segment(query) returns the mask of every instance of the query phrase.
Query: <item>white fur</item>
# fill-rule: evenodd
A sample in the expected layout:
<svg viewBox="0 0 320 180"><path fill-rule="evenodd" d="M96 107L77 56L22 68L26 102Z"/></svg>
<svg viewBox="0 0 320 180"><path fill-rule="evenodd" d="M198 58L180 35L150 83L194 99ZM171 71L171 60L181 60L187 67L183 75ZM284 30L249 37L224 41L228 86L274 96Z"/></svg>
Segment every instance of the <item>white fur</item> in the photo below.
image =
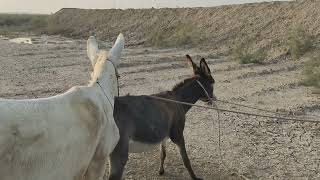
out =
<svg viewBox="0 0 320 180"><path fill-rule="evenodd" d="M98 44L95 37L94 36L90 36L88 40L87 41L87 54L92 63L93 68L98 58L95 56L97 56L99 51Z"/></svg>
<svg viewBox="0 0 320 180"><path fill-rule="evenodd" d="M159 147L159 146L161 143L154 144L150 144L144 143L138 141L134 141L130 140L129 143L129 153L135 153L150 152L154 150Z"/></svg>
<svg viewBox="0 0 320 180"><path fill-rule="evenodd" d="M162 142L154 144L150 144L144 143L137 141L130 140L129 143L129 152L131 153L135 153L150 152L158 148L160 144L165 144L168 139L168 137L166 137Z"/></svg>
<svg viewBox="0 0 320 180"><path fill-rule="evenodd" d="M84 87L75 87L63 94L48 98L29 100L12 100L0 99L0 180L69 180L80 179L93 180L102 179L104 175L105 169L106 158L113 150L119 139L119 132L113 118L113 110L114 98L117 92L117 85L116 81L115 70L111 62L105 60L107 52L97 50L90 41L95 42L89 37L88 44L88 55L94 67L94 78L88 86ZM123 36L121 34L112 50L113 61L118 63L124 42ZM95 83L97 79L102 87Z"/></svg>

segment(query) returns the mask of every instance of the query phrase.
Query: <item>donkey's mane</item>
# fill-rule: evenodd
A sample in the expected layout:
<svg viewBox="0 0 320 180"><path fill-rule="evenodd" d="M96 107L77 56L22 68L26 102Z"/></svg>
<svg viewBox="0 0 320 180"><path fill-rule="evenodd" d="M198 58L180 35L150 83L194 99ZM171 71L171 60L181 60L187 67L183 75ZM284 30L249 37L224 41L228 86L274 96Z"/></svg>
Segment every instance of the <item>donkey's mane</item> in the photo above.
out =
<svg viewBox="0 0 320 180"><path fill-rule="evenodd" d="M196 80L194 79L198 78L198 76L193 76L193 77L185 79L181 82L178 83L173 87L172 91L176 91L177 90L183 86L187 83L189 83L191 81Z"/></svg>
<svg viewBox="0 0 320 180"><path fill-rule="evenodd" d="M102 50L98 53L97 60L97 61L93 69L93 72L91 74L91 81L90 79L89 84L97 83L96 82L97 80L101 74L104 69L105 61L107 59L108 55L108 51L104 50Z"/></svg>

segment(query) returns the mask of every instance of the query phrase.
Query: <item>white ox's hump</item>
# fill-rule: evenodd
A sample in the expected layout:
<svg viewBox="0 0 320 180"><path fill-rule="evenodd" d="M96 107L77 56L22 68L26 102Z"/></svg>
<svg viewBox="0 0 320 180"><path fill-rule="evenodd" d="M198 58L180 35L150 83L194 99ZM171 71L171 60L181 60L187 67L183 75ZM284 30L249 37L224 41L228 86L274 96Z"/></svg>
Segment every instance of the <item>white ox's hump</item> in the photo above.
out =
<svg viewBox="0 0 320 180"><path fill-rule="evenodd" d="M109 52L108 59L112 61L115 65L116 67L119 63L119 61L121 54L121 53L124 48L124 37L122 33L121 32L118 36L116 41L112 48Z"/></svg>

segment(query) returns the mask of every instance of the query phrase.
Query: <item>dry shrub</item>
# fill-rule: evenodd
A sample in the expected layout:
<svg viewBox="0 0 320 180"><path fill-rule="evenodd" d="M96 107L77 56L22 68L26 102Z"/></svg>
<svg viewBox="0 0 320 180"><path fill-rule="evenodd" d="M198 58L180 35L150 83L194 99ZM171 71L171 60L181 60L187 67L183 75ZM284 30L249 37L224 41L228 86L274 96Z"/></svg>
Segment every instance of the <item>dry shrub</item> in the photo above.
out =
<svg viewBox="0 0 320 180"><path fill-rule="evenodd" d="M158 47L162 47L166 46L168 42L166 42L165 35L164 36L165 32L166 31L160 30L159 31L155 31L151 33L149 40L152 46Z"/></svg>
<svg viewBox="0 0 320 180"><path fill-rule="evenodd" d="M197 28L192 26L191 23L181 23L183 24L179 24L176 28L176 30L171 37L174 44L174 45L179 46L181 46L191 44L195 44L199 43L200 40L201 42L201 34L198 30Z"/></svg>
<svg viewBox="0 0 320 180"><path fill-rule="evenodd" d="M48 21L48 15L43 15L23 14L0 14L0 32L8 32L6 33L15 32L32 32L41 33L46 32L47 25Z"/></svg>
<svg viewBox="0 0 320 180"><path fill-rule="evenodd" d="M267 54L265 50L266 49L254 49L253 46L254 39L249 39L251 40L248 40L235 46L235 48L231 51L233 51L232 53L233 59L238 61L242 64L250 64L248 63L262 64L265 59L267 58Z"/></svg>
<svg viewBox="0 0 320 180"><path fill-rule="evenodd" d="M308 34L307 31L300 26L299 26L289 32L288 39L288 44L289 52L293 59L298 59L302 56L308 51L312 48L313 44L313 39L312 35Z"/></svg>
<svg viewBox="0 0 320 180"><path fill-rule="evenodd" d="M215 53L211 53L207 55L206 58L209 59L219 59L224 55L216 53Z"/></svg>
<svg viewBox="0 0 320 180"><path fill-rule="evenodd" d="M312 86L318 89L320 89L320 54L318 54L314 56L310 58L310 59L305 65L305 67L303 73L304 76L303 83L306 86Z"/></svg>
<svg viewBox="0 0 320 180"><path fill-rule="evenodd" d="M202 36L200 31L190 23L178 23L176 26L170 29L161 28L157 28L151 33L149 37L149 41L152 46L161 47L176 47L188 45L194 45L199 43L204 37Z"/></svg>
<svg viewBox="0 0 320 180"><path fill-rule="evenodd" d="M67 29L67 26L64 26L63 23L59 22L59 19L54 19L51 15L48 19L47 32L49 35L56 34L66 35L67 33L72 31L71 29Z"/></svg>

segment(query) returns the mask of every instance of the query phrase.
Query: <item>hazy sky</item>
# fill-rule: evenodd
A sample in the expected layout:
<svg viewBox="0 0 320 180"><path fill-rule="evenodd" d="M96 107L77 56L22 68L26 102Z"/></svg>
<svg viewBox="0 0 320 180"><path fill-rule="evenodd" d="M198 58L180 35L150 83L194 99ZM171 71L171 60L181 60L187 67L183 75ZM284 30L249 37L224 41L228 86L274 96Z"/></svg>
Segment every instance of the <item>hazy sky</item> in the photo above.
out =
<svg viewBox="0 0 320 180"><path fill-rule="evenodd" d="M102 9L111 8L140 8L163 7L193 7L214 6L226 4L235 4L255 2L261 2L269 0L0 0L0 12L4 12L39 13L50 13L55 12L60 9L69 7L78 8L98 8Z"/></svg>

